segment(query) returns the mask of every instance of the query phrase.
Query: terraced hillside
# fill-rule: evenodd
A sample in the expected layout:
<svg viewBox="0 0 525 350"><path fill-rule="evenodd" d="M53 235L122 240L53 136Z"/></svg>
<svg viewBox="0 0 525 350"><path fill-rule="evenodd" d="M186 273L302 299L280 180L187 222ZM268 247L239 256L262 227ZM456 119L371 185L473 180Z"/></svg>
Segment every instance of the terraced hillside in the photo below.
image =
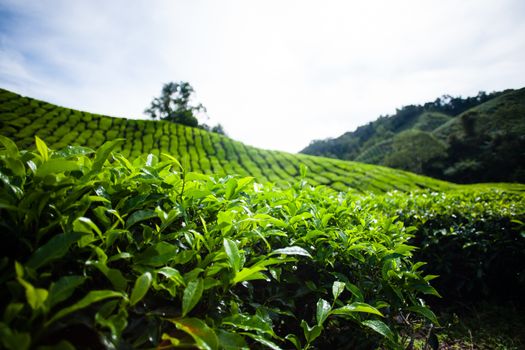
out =
<svg viewBox="0 0 525 350"><path fill-rule="evenodd" d="M189 170L203 173L223 175L228 174L250 175L260 182L272 182L278 184L294 181L300 174L301 165L308 166L307 179L312 185L326 185L338 190L346 191L350 188L361 191L383 192L391 189L410 190L418 188L449 189L456 185L409 173L384 167L306 155L264 150L248 146L224 136L199 129L162 121L136 120L103 116L57 106L0 89L0 134L11 138L22 148L33 146L35 134L42 139L53 149L59 149L71 145L80 145L90 147L98 147L106 141L124 137L128 141L117 151L132 158L151 153L159 157L163 152L169 154L182 161Z"/></svg>

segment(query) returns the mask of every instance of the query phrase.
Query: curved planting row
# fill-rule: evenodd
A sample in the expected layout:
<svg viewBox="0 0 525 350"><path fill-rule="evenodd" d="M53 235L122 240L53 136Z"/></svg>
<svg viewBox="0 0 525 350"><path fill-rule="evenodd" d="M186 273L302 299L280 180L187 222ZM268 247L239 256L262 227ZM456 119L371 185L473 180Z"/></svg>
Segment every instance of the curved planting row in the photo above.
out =
<svg viewBox="0 0 525 350"><path fill-rule="evenodd" d="M327 185L337 190L346 191L350 188L362 191L382 192L393 189L410 190L419 188L446 189L453 188L452 184L404 172L376 166L304 155L294 155L283 152L263 150L248 146L224 136L199 129L162 121L136 120L103 116L60 107L44 102L21 96L5 90L0 90L0 134L11 138L21 147L33 147L35 135L40 137L53 149L60 149L68 145L80 145L95 148L107 141L122 138L127 140L116 150L126 157L136 158L142 155L152 154L159 156L163 153L169 154L183 162L186 169L207 174L254 176L258 182L289 183L298 176L303 165L308 168L307 179L312 185Z"/></svg>

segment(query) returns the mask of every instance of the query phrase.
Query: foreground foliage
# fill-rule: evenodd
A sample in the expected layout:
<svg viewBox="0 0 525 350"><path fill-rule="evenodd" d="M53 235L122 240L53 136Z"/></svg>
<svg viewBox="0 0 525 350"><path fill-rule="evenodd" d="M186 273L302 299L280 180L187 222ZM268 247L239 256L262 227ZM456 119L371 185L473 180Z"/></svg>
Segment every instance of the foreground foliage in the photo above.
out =
<svg viewBox="0 0 525 350"><path fill-rule="evenodd" d="M220 178L185 172L176 160L168 156L161 162L154 155L131 162L111 151L120 141L107 143L96 151L81 147L69 147L54 153L37 137L37 152L19 151L9 139L2 137L0 204L3 246L0 277L5 288L0 291L3 316L0 329L3 346L9 349L52 346L68 349L74 346L116 348L195 346L205 349L236 349L249 347L300 348L334 346L399 348L412 333L409 322L403 321L415 314L437 324L434 314L418 298L425 294L437 294L411 257L412 246L405 244L411 236L400 221L356 205L353 200L326 188L313 188L303 181L287 189L259 186L250 178Z"/></svg>
<svg viewBox="0 0 525 350"><path fill-rule="evenodd" d="M325 187L311 187L305 180L305 169L299 182L286 188L256 184L252 178L219 177L187 172L170 155L140 157L132 162L112 152L123 140L114 140L95 150L77 146L52 151L37 137L35 151L19 151L13 141L0 136L0 200L2 251L0 278L2 282L0 336L3 347L10 349L42 348L148 348L197 347L203 349L278 348L335 348L368 349L380 347L398 349L419 342L436 347L439 322L424 300L437 301L439 294L429 283L437 272L444 274L436 281L447 303L453 301L446 297L469 298L483 282L490 293L494 282L484 277L505 271L508 285L523 291L523 227L525 204L522 193L475 187L447 193L420 192L377 195L342 194ZM417 262L421 256L430 263Z"/></svg>

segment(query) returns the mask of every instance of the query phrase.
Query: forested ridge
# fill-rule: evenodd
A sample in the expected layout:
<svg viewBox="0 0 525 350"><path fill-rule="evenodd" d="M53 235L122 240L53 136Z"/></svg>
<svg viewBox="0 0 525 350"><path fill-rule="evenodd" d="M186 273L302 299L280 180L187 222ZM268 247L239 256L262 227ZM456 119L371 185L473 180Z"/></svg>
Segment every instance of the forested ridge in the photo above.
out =
<svg viewBox="0 0 525 350"><path fill-rule="evenodd" d="M525 182L525 169L521 160L525 157L525 89L488 93L481 92L476 96L467 98L444 96L422 105L409 105L396 110L395 114L388 116L381 116L376 120L333 139L313 141L302 153L389 166L455 182L466 183L503 181L518 182Z"/></svg>

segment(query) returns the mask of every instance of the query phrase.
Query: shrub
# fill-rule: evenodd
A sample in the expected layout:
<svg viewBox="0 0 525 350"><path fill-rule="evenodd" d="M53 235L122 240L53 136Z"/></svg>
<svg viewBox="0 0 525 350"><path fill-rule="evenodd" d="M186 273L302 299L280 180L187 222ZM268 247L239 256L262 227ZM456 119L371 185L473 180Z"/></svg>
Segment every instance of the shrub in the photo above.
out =
<svg viewBox="0 0 525 350"><path fill-rule="evenodd" d="M118 137L119 135L119 131L114 129L113 129L106 131L106 135L108 140L112 140Z"/></svg>
<svg viewBox="0 0 525 350"><path fill-rule="evenodd" d="M426 270L434 274L438 274L442 277L436 281L448 300L467 301L486 299L514 300L522 303L525 292L525 198L522 193L509 193L498 190L481 190L472 189L446 193L433 193L426 196L413 197L403 202L411 206L409 200L417 202L414 210L401 219L409 224L419 227L414 241L421 249L418 256L430 262Z"/></svg>
<svg viewBox="0 0 525 350"><path fill-rule="evenodd" d="M88 123L87 124L87 128L94 130L98 130L99 128L98 118L93 120Z"/></svg>
<svg viewBox="0 0 525 350"><path fill-rule="evenodd" d="M112 120L114 120L115 119L102 117L101 116L99 124L99 128L105 131L111 129L112 125Z"/></svg>

